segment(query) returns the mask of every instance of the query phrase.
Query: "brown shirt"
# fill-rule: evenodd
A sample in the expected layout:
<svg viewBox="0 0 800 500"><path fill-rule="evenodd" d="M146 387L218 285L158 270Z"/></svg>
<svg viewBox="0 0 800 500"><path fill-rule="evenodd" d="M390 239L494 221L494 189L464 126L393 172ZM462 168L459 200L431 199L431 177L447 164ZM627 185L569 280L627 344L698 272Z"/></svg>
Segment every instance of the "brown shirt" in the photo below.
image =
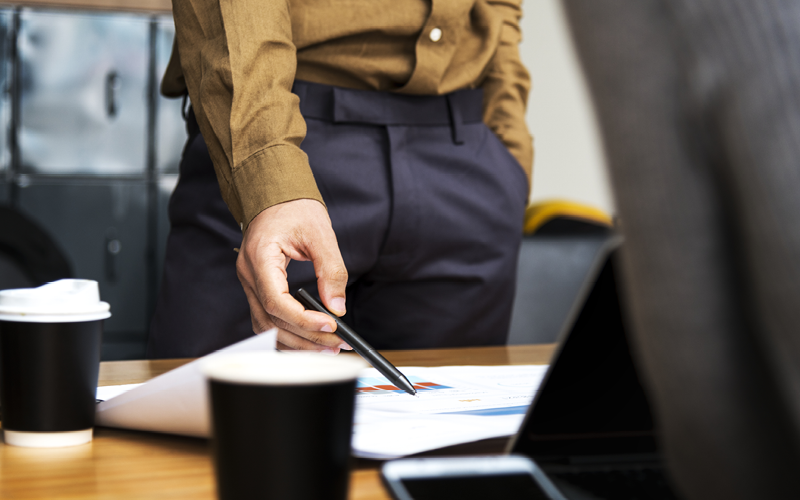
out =
<svg viewBox="0 0 800 500"><path fill-rule="evenodd" d="M532 141L523 118L531 80L519 58L521 0L173 0L177 44L162 84L163 94L176 97L188 91L219 180L222 194L237 221L245 226L261 211L273 205L295 199L310 198L322 201L305 155L299 147L307 129L291 87L294 79L352 88L436 96L460 89L481 87L484 91L484 121L512 152L530 178L533 154Z"/></svg>

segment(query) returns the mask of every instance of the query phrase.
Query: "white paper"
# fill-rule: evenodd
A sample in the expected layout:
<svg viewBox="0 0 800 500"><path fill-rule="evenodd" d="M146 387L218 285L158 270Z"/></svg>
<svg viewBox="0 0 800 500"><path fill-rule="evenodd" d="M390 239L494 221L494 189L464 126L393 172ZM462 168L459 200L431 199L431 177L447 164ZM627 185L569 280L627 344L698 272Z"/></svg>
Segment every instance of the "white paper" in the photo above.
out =
<svg viewBox="0 0 800 500"><path fill-rule="evenodd" d="M97 404L95 421L97 425L177 434L201 437L207 437L210 433L210 422L207 401L207 391L205 378L200 369L201 363L207 359L221 353L267 350L275 351L277 329L273 329L240 342L170 371L128 391Z"/></svg>
<svg viewBox="0 0 800 500"><path fill-rule="evenodd" d="M96 400L99 402L105 401L122 394L142 385L142 383L138 383L136 384L129 384L108 386L98 387L96 393Z"/></svg>
<svg viewBox="0 0 800 500"><path fill-rule="evenodd" d="M401 415L367 411L360 414L354 428L353 443L353 454L357 457L379 459L391 459L445 447L486 439L509 436L516 433L525 415L512 415L488 417L463 415Z"/></svg>
<svg viewBox="0 0 800 500"><path fill-rule="evenodd" d="M359 378L353 441L353 454L367 458L394 458L452 445L515 434L548 366L540 365L511 366L401 367L401 371L418 387L418 397L413 397L392 386L374 369L365 369ZM98 388L98 399L108 399L98 405L97 425L207 437L210 431L207 409L206 385L197 360L145 383ZM220 352L274 349L274 333L269 337L267 333L242 342Z"/></svg>

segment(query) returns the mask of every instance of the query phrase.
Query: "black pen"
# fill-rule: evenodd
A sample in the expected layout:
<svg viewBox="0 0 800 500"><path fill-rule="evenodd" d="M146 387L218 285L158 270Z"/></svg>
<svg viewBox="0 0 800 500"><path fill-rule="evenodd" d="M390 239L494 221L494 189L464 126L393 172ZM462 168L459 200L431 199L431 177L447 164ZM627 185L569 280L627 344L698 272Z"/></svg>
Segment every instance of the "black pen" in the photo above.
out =
<svg viewBox="0 0 800 500"><path fill-rule="evenodd" d="M416 395L416 391L413 386L401 372L338 317L329 311L318 301L302 288L299 288L295 295L298 301L308 309L319 311L332 317L337 325L337 329L334 333L352 347L354 351L366 360L378 371L396 386L411 395Z"/></svg>

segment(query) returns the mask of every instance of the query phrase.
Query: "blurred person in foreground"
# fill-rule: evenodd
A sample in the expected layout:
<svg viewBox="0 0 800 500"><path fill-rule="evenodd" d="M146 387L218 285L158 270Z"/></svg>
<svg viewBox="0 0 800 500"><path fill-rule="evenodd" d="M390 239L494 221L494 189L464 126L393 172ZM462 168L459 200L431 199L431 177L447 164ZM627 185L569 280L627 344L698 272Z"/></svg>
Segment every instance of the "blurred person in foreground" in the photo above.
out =
<svg viewBox="0 0 800 500"><path fill-rule="evenodd" d="M800 499L800 323L800 3L793 0L565 0L574 38L592 91L603 135L624 238L623 273L635 349L658 419L669 470L685 499Z"/></svg>
<svg viewBox="0 0 800 500"><path fill-rule="evenodd" d="M323 303L379 349L504 344L508 331L524 209L528 199L533 151L523 114L531 81L519 58L521 0L359 0L340 2L312 0L173 0L176 36L172 59L161 85L164 95L189 95L192 106L187 118L189 138L181 164L180 179L169 204L171 226L161 291L150 331L148 353L151 357L196 357L276 326L279 348L337 352L345 346L333 332L336 323L322 313L306 311L290 294L301 286L319 293Z"/></svg>

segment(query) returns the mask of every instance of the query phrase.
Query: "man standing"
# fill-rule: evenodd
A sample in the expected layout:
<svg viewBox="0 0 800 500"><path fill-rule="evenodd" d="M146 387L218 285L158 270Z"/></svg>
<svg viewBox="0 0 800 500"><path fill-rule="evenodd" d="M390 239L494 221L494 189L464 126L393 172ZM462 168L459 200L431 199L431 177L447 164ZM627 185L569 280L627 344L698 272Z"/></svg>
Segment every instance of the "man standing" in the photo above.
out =
<svg viewBox="0 0 800 500"><path fill-rule="evenodd" d="M190 133L181 168L181 178L169 206L172 225L161 293L151 329L148 352L156 357L200 355L272 327L279 327L279 348L333 351L348 347L333 333L336 324L324 314L304 310L289 293L300 286L317 290L325 306L349 323L377 348L392 348L500 344L505 342L513 296L515 269L532 163L532 143L523 118L530 80L518 57L520 0L442 0L262 1L175 0L176 46L161 89L168 95L189 94L193 106L187 123Z"/></svg>

